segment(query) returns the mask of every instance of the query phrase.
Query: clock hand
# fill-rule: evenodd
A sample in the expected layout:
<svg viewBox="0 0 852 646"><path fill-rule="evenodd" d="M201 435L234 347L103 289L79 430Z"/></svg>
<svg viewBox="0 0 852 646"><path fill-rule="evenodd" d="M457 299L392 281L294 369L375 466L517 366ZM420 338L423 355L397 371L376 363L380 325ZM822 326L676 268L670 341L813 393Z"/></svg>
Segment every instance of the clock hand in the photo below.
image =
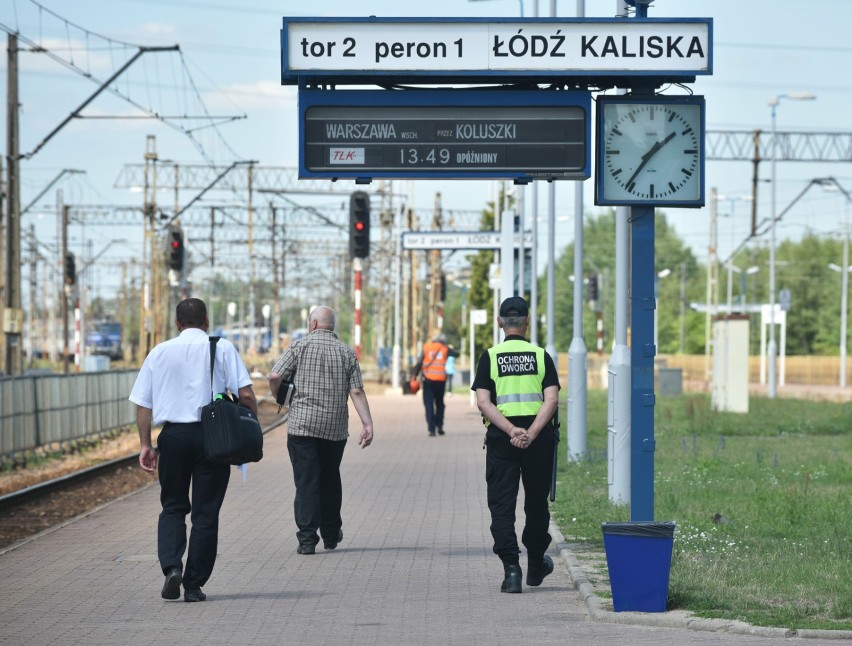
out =
<svg viewBox="0 0 852 646"><path fill-rule="evenodd" d="M667 143L676 136L672 131L666 138L661 141L656 142L642 157L642 161L628 180L627 180L626 185L631 184L655 153Z"/></svg>

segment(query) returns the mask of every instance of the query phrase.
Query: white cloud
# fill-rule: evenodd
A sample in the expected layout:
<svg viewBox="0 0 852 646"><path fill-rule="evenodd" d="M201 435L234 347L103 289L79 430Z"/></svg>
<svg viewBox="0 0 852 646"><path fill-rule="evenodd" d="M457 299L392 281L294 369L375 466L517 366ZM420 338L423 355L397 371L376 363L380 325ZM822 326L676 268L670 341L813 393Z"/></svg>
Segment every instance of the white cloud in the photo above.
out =
<svg viewBox="0 0 852 646"><path fill-rule="evenodd" d="M143 23L140 27L144 33L155 36L164 36L166 35L170 36L176 33L174 25L163 23Z"/></svg>
<svg viewBox="0 0 852 646"><path fill-rule="evenodd" d="M282 86L277 82L266 80L262 80L254 83L238 83L223 87L217 92L207 92L203 99L208 108L227 109L233 110L235 106L240 109L246 110L255 108L266 109L277 109L297 106L296 88Z"/></svg>
<svg viewBox="0 0 852 646"><path fill-rule="evenodd" d="M117 50L116 59L112 60L108 52L95 52L83 40L71 39L41 38L36 41L36 45L66 61L71 62L77 67L92 74L101 75L112 70L119 64L129 57L125 49ZM20 72L41 73L54 73L64 68L45 53L32 50L26 43L19 42L22 52L19 56Z"/></svg>

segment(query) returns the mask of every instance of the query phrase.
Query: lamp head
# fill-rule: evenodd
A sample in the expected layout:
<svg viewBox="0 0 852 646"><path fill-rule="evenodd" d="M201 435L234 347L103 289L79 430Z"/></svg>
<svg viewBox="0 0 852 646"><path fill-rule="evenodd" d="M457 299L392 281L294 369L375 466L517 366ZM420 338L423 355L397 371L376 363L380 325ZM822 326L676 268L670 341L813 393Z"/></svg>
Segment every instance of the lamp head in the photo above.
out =
<svg viewBox="0 0 852 646"><path fill-rule="evenodd" d="M771 99L768 105L775 108L780 102L781 99L800 100L816 100L816 95L810 92L791 92L777 95Z"/></svg>

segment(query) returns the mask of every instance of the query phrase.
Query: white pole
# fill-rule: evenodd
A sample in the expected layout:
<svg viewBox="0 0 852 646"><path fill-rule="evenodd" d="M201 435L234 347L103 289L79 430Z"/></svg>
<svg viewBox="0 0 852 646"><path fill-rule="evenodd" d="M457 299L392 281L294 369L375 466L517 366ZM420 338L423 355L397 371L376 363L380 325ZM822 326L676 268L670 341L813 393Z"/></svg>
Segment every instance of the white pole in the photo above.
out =
<svg viewBox="0 0 852 646"><path fill-rule="evenodd" d="M777 397L776 355L777 351L775 336L775 301L776 267L776 198L777 190L776 175L777 151L776 110L780 97L776 97L771 103L772 158L771 167L771 204L770 243L769 314L768 370L768 385L767 396L771 399Z"/></svg>
<svg viewBox="0 0 852 646"><path fill-rule="evenodd" d="M630 352L627 345L629 258L629 209L625 207L616 207L615 279L615 320L614 327L615 343L608 367L608 499L615 504L628 504L631 498L631 369ZM627 7L623 0L616 0L618 16L627 16Z"/></svg>
<svg viewBox="0 0 852 646"><path fill-rule="evenodd" d="M782 98L786 98L794 100L813 100L815 96L809 93L793 93L777 95L769 103L771 110L772 152L771 177L771 203L772 219L770 227L770 265L769 288L769 303L770 307L769 318L768 376L768 398L776 398L778 384L776 358L778 353L775 338L776 269L776 229L777 209L776 205L777 191L777 178L776 174L777 152L776 109ZM783 368L782 368L781 385L784 381Z"/></svg>
<svg viewBox="0 0 852 646"><path fill-rule="evenodd" d="M532 233L531 270L531 293L530 310L531 314L530 325L530 340L533 345L538 345L538 329L539 325L538 302L538 214L538 188L536 184L532 184Z"/></svg>
<svg viewBox="0 0 852 646"><path fill-rule="evenodd" d="M499 302L515 294L514 283L514 241L515 237L514 232L514 214L512 210L508 208L508 197L507 192L504 192L504 206L501 216L501 248L500 252L501 258L501 280Z"/></svg>
<svg viewBox="0 0 852 646"><path fill-rule="evenodd" d="M538 306L538 222L539 215L538 206L538 186L534 181L531 185L532 191L532 233L531 270L530 319L530 340L533 345L538 345L538 325L539 321ZM538 6L538 0L534 0L533 5L533 17L538 17L539 13Z"/></svg>
<svg viewBox="0 0 852 646"><path fill-rule="evenodd" d="M518 215L520 243L518 250L518 286L517 291L520 296L526 299L525 280L525 257L526 253L525 240L525 186L519 185L517 188L517 195L516 210Z"/></svg>
<svg viewBox="0 0 852 646"><path fill-rule="evenodd" d="M497 286L493 288L492 309L492 345L497 345L500 337L500 331L497 324L497 318L499 310L500 294L500 290ZM499 192L500 183L496 181L494 183L495 188L494 209L494 220L495 228L499 229L502 222L502 203ZM499 256L498 252L496 255Z"/></svg>
<svg viewBox="0 0 852 646"><path fill-rule="evenodd" d="M846 387L847 332L848 285L849 261L849 233L848 210L848 199L844 208L844 230L841 275L841 279L842 283L841 288L841 329L840 352L840 387Z"/></svg>
<svg viewBox="0 0 852 646"><path fill-rule="evenodd" d="M476 360L474 356L474 316L472 308L469 313L469 345L470 367L469 371L470 379L470 385L472 386L474 379L476 365ZM470 389L470 406L474 407L476 403L475 392Z"/></svg>
<svg viewBox="0 0 852 646"><path fill-rule="evenodd" d="M548 247L547 270L547 289L546 344L545 349L551 357L558 371L558 355L556 350L554 329L555 321L555 288L554 275L555 253L555 184L552 180L549 184L548 196L549 200L548 209ZM550 16L556 18L556 0L550 0Z"/></svg>
<svg viewBox="0 0 852 646"><path fill-rule="evenodd" d="M558 357L555 345L554 323L555 319L555 288L554 275L555 253L555 185L552 181L549 185L548 226L547 293L546 338L546 350L551 357L558 371Z"/></svg>
<svg viewBox="0 0 852 646"><path fill-rule="evenodd" d="M392 359L392 388L398 391L401 387L400 379L401 363L401 309L400 304L401 298L402 250L401 246L402 226L402 211L404 207L400 207L399 214L394 214L395 237L394 282L394 329Z"/></svg>
<svg viewBox="0 0 852 646"><path fill-rule="evenodd" d="M655 349L655 353L659 355L658 330L658 314L659 310L658 303L659 276L655 275L654 278L654 301L655 299L653 314L653 341Z"/></svg>
<svg viewBox="0 0 852 646"><path fill-rule="evenodd" d="M583 270L584 248L584 219L583 182L574 182L575 196L574 276L573 313L573 335L569 350L569 385L567 397L568 418L567 439L567 457L569 461L580 461L587 453L587 376L588 368L587 363L588 355L583 334ZM577 0L577 18L585 17L585 0Z"/></svg>

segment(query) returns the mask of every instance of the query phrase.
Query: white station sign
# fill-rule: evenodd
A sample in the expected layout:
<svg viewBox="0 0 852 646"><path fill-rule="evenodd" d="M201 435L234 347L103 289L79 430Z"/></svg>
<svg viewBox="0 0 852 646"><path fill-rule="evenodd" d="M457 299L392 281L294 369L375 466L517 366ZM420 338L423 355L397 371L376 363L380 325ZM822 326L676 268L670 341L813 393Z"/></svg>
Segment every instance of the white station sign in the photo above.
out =
<svg viewBox="0 0 852 646"><path fill-rule="evenodd" d="M473 232L404 232L402 238L403 249L410 250L440 250L473 249L478 250L497 249L501 248L501 233L497 231L477 231ZM526 232L523 240L525 248L532 248L533 241L531 232ZM521 235L515 233L514 248L520 247L521 241Z"/></svg>
<svg viewBox="0 0 852 646"><path fill-rule="evenodd" d="M298 75L313 72L354 74L377 73L513 73L547 73L561 76L583 74L611 75L629 72L639 73L708 74L712 73L712 19L553 19L470 21L454 19L351 19L285 18L282 33L282 82L294 82Z"/></svg>

